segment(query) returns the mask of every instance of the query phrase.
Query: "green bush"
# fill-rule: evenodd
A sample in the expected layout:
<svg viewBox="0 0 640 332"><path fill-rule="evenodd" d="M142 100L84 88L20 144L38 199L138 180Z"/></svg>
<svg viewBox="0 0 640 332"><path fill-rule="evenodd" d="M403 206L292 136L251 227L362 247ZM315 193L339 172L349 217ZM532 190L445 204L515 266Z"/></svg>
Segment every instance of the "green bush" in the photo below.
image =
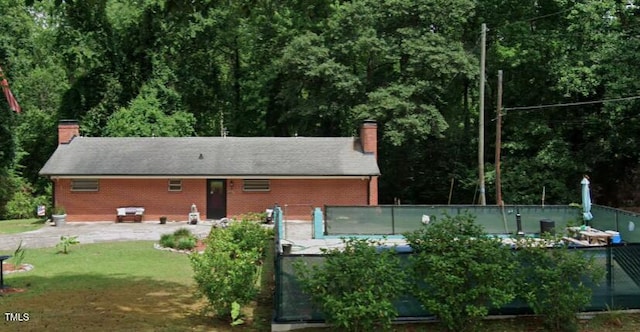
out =
<svg viewBox="0 0 640 332"><path fill-rule="evenodd" d="M177 239L176 247L177 249L182 250L192 250L196 245L196 239L192 237L181 237Z"/></svg>
<svg viewBox="0 0 640 332"><path fill-rule="evenodd" d="M272 233L255 223L243 221L231 223L228 228L213 228L207 240L207 247L203 254L191 254L190 259L198 289L198 295L206 297L212 310L220 317L230 317L232 305L235 301L241 306L247 304L257 295L262 261L268 243Z"/></svg>
<svg viewBox="0 0 640 332"><path fill-rule="evenodd" d="M559 238L547 239L557 244L555 248L548 248L537 243L530 239L522 239L518 245L519 249L518 254L520 265L520 295L528 304L536 314L541 316L545 328L550 331L578 331L577 313L590 303L592 292L589 283L595 284L601 281L605 275L604 268L595 264L595 259L592 252L581 250L571 250Z"/></svg>
<svg viewBox="0 0 640 332"><path fill-rule="evenodd" d="M309 294L314 302L321 308L327 321L340 329L351 331L369 331L388 330L397 313L393 302L401 296L405 289L406 276L400 265L400 261L392 249L386 249L379 252L376 248L377 242L361 239L352 238L344 241L345 249L323 249L326 259L322 265L311 267L302 262L297 262L295 266L299 273L299 279L305 292Z"/></svg>
<svg viewBox="0 0 640 332"><path fill-rule="evenodd" d="M474 217L468 214L460 214L453 217L449 216L425 226L419 230L405 234L407 241L415 252L410 258L412 285L412 292L426 310L437 316L443 325L451 331L472 331L478 329L482 319L488 314L490 309L502 306L515 298L515 284L514 280L516 265L512 250L502 244L500 240L486 236L481 226L474 224Z"/></svg>
<svg viewBox="0 0 640 332"><path fill-rule="evenodd" d="M159 244L164 247L177 249L182 250L191 250L195 247L197 243L197 239L189 229L184 228L180 228L171 234L163 234L160 239Z"/></svg>
<svg viewBox="0 0 640 332"><path fill-rule="evenodd" d="M185 228L180 228L175 231L174 231L173 235L176 237L193 237L193 234L189 229Z"/></svg>
<svg viewBox="0 0 640 332"><path fill-rule="evenodd" d="M171 248L175 248L176 246L175 236L172 234L162 234L159 242L162 247Z"/></svg>
<svg viewBox="0 0 640 332"><path fill-rule="evenodd" d="M235 220L245 221L256 222L262 222L266 220L266 216L267 216L266 212L249 212L242 214L238 215L233 218Z"/></svg>

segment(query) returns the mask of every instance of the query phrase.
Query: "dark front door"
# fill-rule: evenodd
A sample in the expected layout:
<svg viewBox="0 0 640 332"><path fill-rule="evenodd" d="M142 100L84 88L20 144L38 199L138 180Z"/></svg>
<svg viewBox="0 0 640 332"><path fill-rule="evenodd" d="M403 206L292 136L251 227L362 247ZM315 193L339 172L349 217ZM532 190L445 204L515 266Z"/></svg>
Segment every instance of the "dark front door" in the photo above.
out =
<svg viewBox="0 0 640 332"><path fill-rule="evenodd" d="M226 217L226 180L207 180L207 219L220 219Z"/></svg>

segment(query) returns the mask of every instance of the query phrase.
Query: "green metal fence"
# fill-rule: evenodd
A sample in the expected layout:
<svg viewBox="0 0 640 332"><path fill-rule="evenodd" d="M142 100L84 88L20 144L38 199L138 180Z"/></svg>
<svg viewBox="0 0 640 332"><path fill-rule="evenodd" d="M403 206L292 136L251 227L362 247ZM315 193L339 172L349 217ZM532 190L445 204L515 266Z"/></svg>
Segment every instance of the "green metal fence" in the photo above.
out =
<svg viewBox="0 0 640 332"><path fill-rule="evenodd" d="M483 226L486 232L493 234L511 234L516 232L516 216L520 214L522 229L525 233L540 233L540 220L550 220L554 222L557 229L566 227L568 223L581 223L581 212L579 208L568 206L506 206L448 205L385 205L381 206L324 206L324 235L329 236L362 235L400 235L405 232L419 229L424 221L436 221L447 215L455 215L463 213L470 213L476 217L476 223Z"/></svg>
<svg viewBox="0 0 640 332"><path fill-rule="evenodd" d="M427 215L430 222L436 221L447 214L451 215L467 212L476 216L476 221L485 228L486 233L498 234L507 233L513 234L516 230L516 215L520 215L522 227L525 233L540 233L541 220L553 220L557 229L565 228L568 224L582 224L582 212L580 208L569 206L506 206L502 208L494 206L431 206L388 206L360 207L326 206L324 212L324 225L321 220L317 223L323 226L323 232L313 232L328 236L369 235L373 236L390 235L400 235L405 232L419 229ZM605 281L598 285L591 285L593 293L591 302L587 308L588 312L612 309L640 309L640 215L622 210L594 205L592 209L593 219L588 224L596 229L619 231L623 243L600 247L575 248L596 257L596 263L607 271ZM274 219L276 226L275 289L275 323L290 323L295 322L306 323L323 321L323 314L312 302L309 296L302 291L294 265L299 261L311 264L323 264L325 258L321 255L300 255L283 253L279 235L284 231L280 210L277 209ZM395 305L399 313L398 320L413 319L433 319L432 315L425 311L415 298L406 293ZM530 309L523 301L515 301L492 312L494 314L514 314L531 313ZM402 259L407 259L411 253L398 253ZM318 212L313 219L322 219Z"/></svg>
<svg viewBox="0 0 640 332"><path fill-rule="evenodd" d="M340 237L352 235L401 235L406 232L419 229L426 220L430 222L440 219L447 215L456 215L462 213L468 213L476 217L476 223L483 226L486 232L492 234L514 234L517 229L517 215L521 218L522 231L528 234L541 233L541 221L552 221L558 231L569 225L579 225L583 223L581 208L574 206L517 206L513 205L501 207L495 206L460 205L383 205L381 206L324 206L324 221L322 234L326 237ZM591 211L594 219L587 223L595 229L616 231L620 233L622 240L627 243L640 243L640 215L630 212L603 206L593 205Z"/></svg>
<svg viewBox="0 0 640 332"><path fill-rule="evenodd" d="M640 243L640 215L635 213L609 207L594 205L591 211L594 219L589 222L589 226L602 230L614 230L619 232L622 240L626 243Z"/></svg>
<svg viewBox="0 0 640 332"><path fill-rule="evenodd" d="M590 311L603 311L611 308L624 309L640 309L640 243L631 245L619 245L610 247L582 248L575 250L581 250L586 254L596 256L596 264L607 270L606 280L598 285L592 285L593 294L591 302L586 309ZM308 264L322 264L324 260L323 255L278 255L276 259L276 282L275 313L274 322L279 323L304 322L316 322L323 321L323 314L312 302L309 296L303 292L297 278L297 273L294 266L296 262L304 262ZM398 312L398 320L415 319L433 319L432 315L423 309L416 299L407 294L394 304ZM493 311L492 314L522 314L531 313L530 308L522 301L515 301ZM399 253L401 259L408 259L410 253Z"/></svg>

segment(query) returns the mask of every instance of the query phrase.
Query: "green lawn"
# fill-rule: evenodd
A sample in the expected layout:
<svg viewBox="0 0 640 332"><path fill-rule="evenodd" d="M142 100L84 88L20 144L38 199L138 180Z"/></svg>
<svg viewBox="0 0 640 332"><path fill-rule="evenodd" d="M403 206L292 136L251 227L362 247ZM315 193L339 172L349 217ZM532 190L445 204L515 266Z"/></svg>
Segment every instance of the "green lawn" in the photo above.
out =
<svg viewBox="0 0 640 332"><path fill-rule="evenodd" d="M0 234L12 234L30 231L39 229L45 225L45 219L20 219L16 220L0 220Z"/></svg>
<svg viewBox="0 0 640 332"><path fill-rule="evenodd" d="M23 293L6 294L0 298L0 308L5 312L29 313L29 322L8 322L3 319L0 325L0 330L27 331L69 331L74 330L111 331L227 331L231 329L228 322L219 321L203 313L204 302L194 297L193 275L187 255L154 249L151 241L136 241L72 246L68 255L57 254L55 248L39 249L27 249L24 263L35 265L32 271L5 275L5 283L12 287L26 289ZM270 302L265 310L257 309L251 316L254 324L239 329L263 331L270 325Z"/></svg>

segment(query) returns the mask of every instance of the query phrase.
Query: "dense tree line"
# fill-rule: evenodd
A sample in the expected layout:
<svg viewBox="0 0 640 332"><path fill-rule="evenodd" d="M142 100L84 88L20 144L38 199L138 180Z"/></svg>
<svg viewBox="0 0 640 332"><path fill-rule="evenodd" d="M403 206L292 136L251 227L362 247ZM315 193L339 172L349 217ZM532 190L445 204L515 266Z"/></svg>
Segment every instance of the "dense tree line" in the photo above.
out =
<svg viewBox="0 0 640 332"><path fill-rule="evenodd" d="M235 1L99 0L0 0L0 64L23 111L19 114L12 113L5 102L0 103L0 207L5 207L17 194L46 195L48 183L36 174L56 147L55 128L58 119L79 119L84 136L215 136L226 130L232 136L353 136L362 119L377 119L380 130L381 202L392 203L396 198L405 203L475 203L478 196L478 144L480 27L483 22L489 27L486 49L485 156L487 175L487 203L495 203L494 183L495 175L494 150L498 70L504 70L502 169L504 199L507 204L539 204L544 187L546 204L565 204L579 200L579 182L583 174L591 175L595 202L616 206L638 206L640 181L637 99L619 99L638 95L640 10L632 1L606 1L424 0L239 0ZM525 109L516 107L568 103L575 105ZM0 208L0 216L8 215L6 208Z"/></svg>

